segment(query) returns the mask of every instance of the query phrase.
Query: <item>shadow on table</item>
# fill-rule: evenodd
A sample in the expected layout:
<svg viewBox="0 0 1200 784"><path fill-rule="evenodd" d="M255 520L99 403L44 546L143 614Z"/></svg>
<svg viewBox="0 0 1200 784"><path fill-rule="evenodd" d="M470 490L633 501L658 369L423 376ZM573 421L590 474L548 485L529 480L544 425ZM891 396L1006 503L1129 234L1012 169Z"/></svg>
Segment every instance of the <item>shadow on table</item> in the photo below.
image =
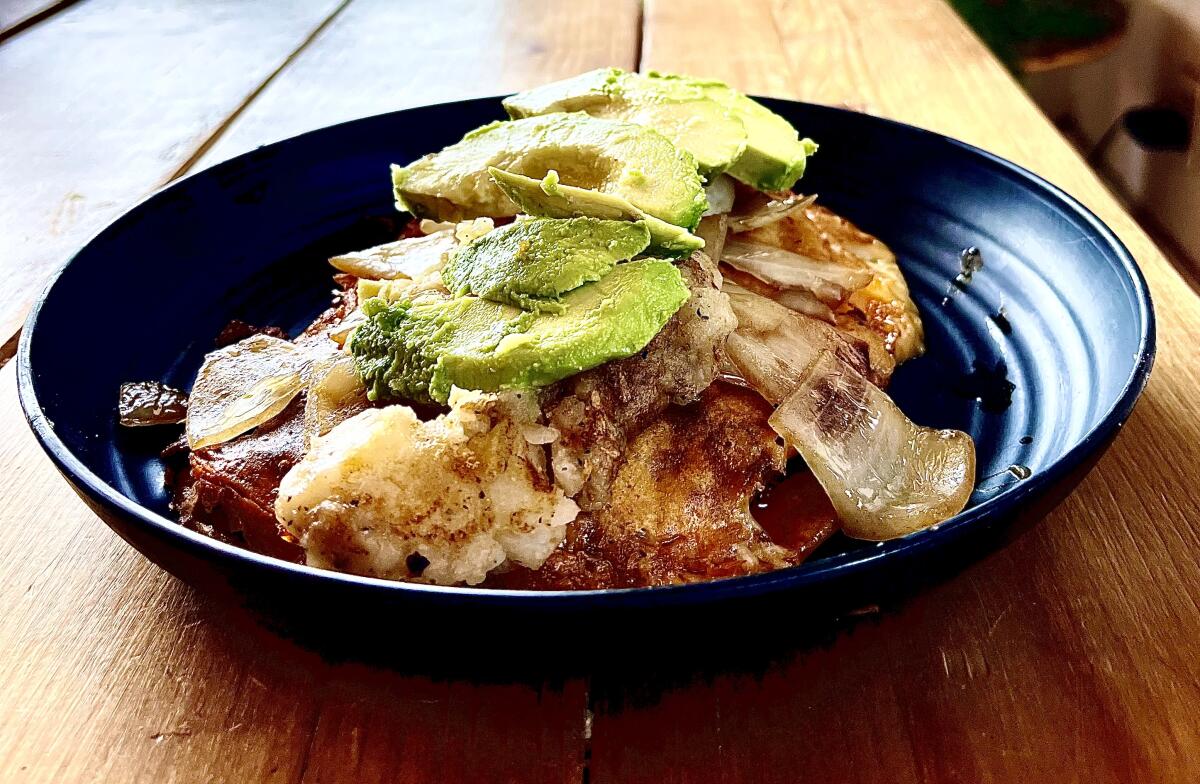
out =
<svg viewBox="0 0 1200 784"><path fill-rule="evenodd" d="M697 681L729 674L760 675L811 650L830 646L842 634L900 611L913 595L949 578L1011 538L1020 527L961 542L954 552L939 552L936 560L925 559L860 585L841 585L821 590L791 591L695 607L624 609L575 614L514 612L438 611L418 606L388 614L358 612L349 607L280 613L280 607L249 604L233 620L258 645L284 651L294 644L332 664L363 664L401 674L478 683L553 684L584 676L622 685L623 699L652 702L663 692Z"/></svg>

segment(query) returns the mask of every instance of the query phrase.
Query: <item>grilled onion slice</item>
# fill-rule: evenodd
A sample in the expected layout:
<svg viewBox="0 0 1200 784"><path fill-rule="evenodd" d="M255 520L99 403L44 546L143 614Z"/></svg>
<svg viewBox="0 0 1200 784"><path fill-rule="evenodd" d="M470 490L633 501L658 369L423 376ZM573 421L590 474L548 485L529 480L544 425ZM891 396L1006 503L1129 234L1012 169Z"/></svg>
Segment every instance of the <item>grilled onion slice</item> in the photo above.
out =
<svg viewBox="0 0 1200 784"><path fill-rule="evenodd" d="M186 419L189 396L178 390L156 381L143 382L128 382L120 384L118 410L119 424L125 427L139 427L180 424Z"/></svg>
<svg viewBox="0 0 1200 784"><path fill-rule="evenodd" d="M804 195L789 193L779 198L773 198L765 194L758 197L766 200L754 204L750 211L734 213L730 217L730 230L735 233L744 232L772 224L809 207L816 201L816 194Z"/></svg>
<svg viewBox="0 0 1200 784"><path fill-rule="evenodd" d="M877 385L885 379L892 366L872 366L866 346L843 336L832 325L798 314L775 302L727 281L723 288L740 323L725 345L732 372L778 408L771 418L771 426L801 454L829 496L849 536L872 540L890 539L933 525L959 512L966 503L975 483L975 446L967 434L957 431L936 431L913 424Z"/></svg>
<svg viewBox="0 0 1200 784"><path fill-rule="evenodd" d="M442 230L425 236L408 238L331 258L329 263L340 271L362 278L374 280L419 279L432 272L441 268L445 255L456 248L458 244L454 231Z"/></svg>
<svg viewBox="0 0 1200 784"><path fill-rule="evenodd" d="M847 339L832 325L800 314L770 299L747 290L727 280L722 289L727 295L739 325L726 341L726 355L736 367L737 374L772 404L778 404L792 392L802 374L817 358L822 351L831 351L841 360L881 385L888 380L883 372L891 368L874 369L870 363L870 356L865 344Z"/></svg>
<svg viewBox="0 0 1200 784"><path fill-rule="evenodd" d="M263 334L258 334L207 355L191 392L186 422L186 434L190 449L196 450L225 442L260 425L280 413L302 389L304 357L300 349L293 343Z"/></svg>
<svg viewBox="0 0 1200 784"><path fill-rule="evenodd" d="M769 422L800 453L832 501L847 535L861 539L881 541L903 536L941 522L962 510L971 495L975 477L975 449L968 434L953 430L935 430L919 426L909 420L885 393L828 351L824 351L802 375L793 392L779 405Z"/></svg>
<svg viewBox="0 0 1200 784"><path fill-rule="evenodd" d="M805 291L827 305L839 305L853 292L871 282L873 274L860 262L852 266L837 261L821 260L772 246L744 241L735 234L727 238L722 252L721 261L783 291L795 289Z"/></svg>
<svg viewBox="0 0 1200 784"><path fill-rule="evenodd" d="M352 354L339 353L319 359L311 366L304 413L304 440L306 451L314 438L325 435L343 421L366 409L368 405L366 389L356 369Z"/></svg>

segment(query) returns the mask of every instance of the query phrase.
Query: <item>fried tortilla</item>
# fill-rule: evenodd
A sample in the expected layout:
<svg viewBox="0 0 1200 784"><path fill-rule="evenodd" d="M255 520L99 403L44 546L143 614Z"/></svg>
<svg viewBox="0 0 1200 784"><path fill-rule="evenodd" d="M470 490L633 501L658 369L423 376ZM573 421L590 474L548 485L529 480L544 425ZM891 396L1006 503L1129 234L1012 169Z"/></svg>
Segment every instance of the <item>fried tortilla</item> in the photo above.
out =
<svg viewBox="0 0 1200 784"><path fill-rule="evenodd" d="M580 517L570 528L567 539L539 570L517 569L491 577L487 586L534 589L593 589L675 584L762 572L797 563L819 542L811 541L802 549L790 549L773 543L750 513L750 502L766 481L784 470L785 451L767 422L772 409L756 393L720 381L709 387L694 405L672 407L629 442L624 461L612 482L612 502L604 509Z"/></svg>

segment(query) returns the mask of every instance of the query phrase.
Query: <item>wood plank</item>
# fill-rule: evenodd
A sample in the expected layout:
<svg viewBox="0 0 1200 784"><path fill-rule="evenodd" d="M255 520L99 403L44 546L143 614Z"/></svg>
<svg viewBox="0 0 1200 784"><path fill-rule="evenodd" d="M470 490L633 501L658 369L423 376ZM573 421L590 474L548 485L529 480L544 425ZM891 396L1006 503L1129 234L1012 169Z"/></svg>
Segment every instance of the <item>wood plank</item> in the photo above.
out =
<svg viewBox="0 0 1200 784"><path fill-rule="evenodd" d="M1200 436L1192 395L1196 373L1189 365L1200 330L1198 301L1072 152L950 13L936 2L862 4L831 0L822 3L648 4L645 66L721 75L747 89L857 105L966 138L1033 167L1081 197L1121 234L1145 268L1159 306L1161 354L1148 394L1109 455L1067 503L1029 536L904 607L842 635L829 647L802 651L758 677L731 672L669 690L648 673L658 692L633 702L634 685L622 678L601 679L589 774L591 781L847 781L1195 781L1198 602L1199 513L1191 487ZM436 771L443 780L580 779L582 685L572 681L562 693L526 687L434 683L350 665L329 666L311 654L230 621L225 611L147 565L87 512L50 468L17 415L10 366L0 376L0 462L11 487L0 499L0 652L0 778L7 780L419 780ZM349 80L361 97L327 96L316 86L291 107L326 101L322 112L370 113L376 94ZM269 140L270 120L253 131L255 101L209 155ZM485 72L465 69L485 93L494 90ZM436 84L439 60L421 84Z"/></svg>
<svg viewBox="0 0 1200 784"><path fill-rule="evenodd" d="M26 28L37 21L43 20L52 14L63 9L76 0L6 0L0 6L0 41Z"/></svg>
<svg viewBox="0 0 1200 784"><path fill-rule="evenodd" d="M570 681L560 690L519 685L487 685L462 682L441 683L419 678L398 678L373 668L343 667L336 690L327 688L302 782L329 784L350 784L441 781L448 782L537 782L574 784L582 779L586 693L583 680Z"/></svg>
<svg viewBox="0 0 1200 784"><path fill-rule="evenodd" d="M1200 301L1090 170L948 8L936 0L866 3L845 0L775 2L648 2L643 67L715 75L750 91L858 107L960 137L1026 165L1080 198L1118 232L1139 261L1155 297L1159 320L1159 357L1145 396L1113 447L1075 493L1029 535L902 607L840 635L829 646L799 651L758 678L728 673L631 704L628 683L598 677L590 781L827 781L1116 782L1197 780L1200 730L1194 707L1200 699L1200 505L1191 489L1200 459L1200 414L1192 401L1200 374L1193 359L1200 334Z"/></svg>
<svg viewBox="0 0 1200 784"><path fill-rule="evenodd" d="M76 5L0 44L0 122L6 141L0 148L0 232L0 273L6 282L0 294L0 340L15 333L31 301L49 273L92 234L142 196L170 178L208 136L338 8L339 0L291 0L268 4L234 2L128 3L117 0L96 0Z"/></svg>
<svg viewBox="0 0 1200 784"><path fill-rule="evenodd" d="M15 390L13 362L0 371L0 470L7 482L0 504L0 612L0 780L15 782L112 781L396 782L427 781L435 770L439 781L579 781L581 774L586 693L582 680L555 689L519 684L476 684L453 680L438 682L353 663L328 663L319 655L271 634L230 608L218 604L154 567L110 531L68 490L22 421Z"/></svg>
<svg viewBox="0 0 1200 784"><path fill-rule="evenodd" d="M6 434L0 447L0 464L8 481L0 503L0 545L15 557L0 563L0 736L0 777L7 781L170 780L173 771L228 765L220 776L235 780L297 781L316 713L316 701L305 696L288 701L286 694L304 695L310 676L304 670L285 667L252 648L239 645L237 634L223 625L220 609L145 561L110 531L70 492L19 419L13 362L0 371L0 405Z"/></svg>
<svg viewBox="0 0 1200 784"><path fill-rule="evenodd" d="M452 0L440 3L436 11L382 0L356 0L249 106L202 158L200 166L210 165L263 144L340 121L409 107L517 90L606 65L634 68L637 58L638 3L634 0L561 3L553 0L494 0L484 3Z"/></svg>
<svg viewBox="0 0 1200 784"><path fill-rule="evenodd" d="M558 687L437 682L353 664L335 664L270 634L160 572L123 544L82 506L40 453L15 407L11 364L0 375L0 466L14 486L0 498L0 519L21 523L0 526L0 544L10 556L0 566L0 674L0 779L37 782L67 780L398 781L579 781L583 776L586 683L576 678ZM285 70L249 105L206 159L343 118L412 104L519 87L611 62L632 68L636 56L637 6L629 1L609 9L597 0L572 15L555 3L499 3L480 9L461 3L444 9L459 35L413 36L410 47L396 46L396 36L428 22L390 5L352 4ZM194 135L175 129L187 139L184 156L170 156L171 166L185 160L208 131Z"/></svg>

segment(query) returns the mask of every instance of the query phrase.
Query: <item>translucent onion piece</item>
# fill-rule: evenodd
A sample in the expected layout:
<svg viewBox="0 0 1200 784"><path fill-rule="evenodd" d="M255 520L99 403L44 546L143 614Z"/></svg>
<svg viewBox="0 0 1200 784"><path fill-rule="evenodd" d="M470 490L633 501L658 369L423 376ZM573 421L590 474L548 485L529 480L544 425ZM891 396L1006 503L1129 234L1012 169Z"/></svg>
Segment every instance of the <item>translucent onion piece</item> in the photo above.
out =
<svg viewBox="0 0 1200 784"><path fill-rule="evenodd" d="M772 427L798 450L832 501L848 536L882 542L932 526L961 511L969 499L975 480L975 449L970 436L956 430L934 430L913 424L884 392L827 350L804 373L794 391L781 403L769 420Z"/></svg>
<svg viewBox="0 0 1200 784"><path fill-rule="evenodd" d="M192 390L186 423L186 433L190 448L196 450L225 442L260 425L280 413L302 389L304 356L294 343L260 333L207 355Z"/></svg>
<svg viewBox="0 0 1200 784"><path fill-rule="evenodd" d="M784 199L771 199L748 212L730 215L730 230L735 233L743 232L769 225L804 209L813 204L817 198L815 194L809 195L790 194Z"/></svg>
<svg viewBox="0 0 1200 784"><path fill-rule="evenodd" d="M837 320L833 310L810 293L800 289L779 289L727 264L721 263L720 268L723 279L754 293L773 300L790 309L807 316L835 324Z"/></svg>
<svg viewBox="0 0 1200 784"><path fill-rule="evenodd" d="M708 207L702 215L707 216L726 214L733 209L735 195L733 179L727 175L721 174L706 186L705 191Z"/></svg>
<svg viewBox="0 0 1200 784"><path fill-rule="evenodd" d="M180 391L156 381L127 382L120 385L119 391L118 420L120 425L127 427L138 427L180 424L187 418L188 396Z"/></svg>
<svg viewBox="0 0 1200 784"><path fill-rule="evenodd" d="M341 321L328 329L326 333L333 342L340 348L344 347L352 332L360 325L366 321L366 317L361 309L356 308Z"/></svg>
<svg viewBox="0 0 1200 784"><path fill-rule="evenodd" d="M733 367L722 368L726 375L740 377L745 385L753 389L770 402L776 403L785 398L794 386L798 370L799 356L790 362L786 353L774 351L764 351L760 341L735 331L726 339L726 359Z"/></svg>
<svg viewBox="0 0 1200 784"><path fill-rule="evenodd" d="M331 258L328 262L340 271L373 280L418 279L441 269L446 254L458 246L454 231L440 231L423 237L412 237Z"/></svg>
<svg viewBox="0 0 1200 784"><path fill-rule="evenodd" d="M771 285L784 290L795 289L807 291L821 301L830 305L840 304L850 293L868 284L873 274L862 265L851 267L839 262L819 260L771 246L747 242L731 235L726 241L721 258L722 261Z"/></svg>
<svg viewBox="0 0 1200 784"><path fill-rule="evenodd" d="M837 331L847 338L861 341L866 347L872 373L867 376L882 389L886 388L897 366L896 357L888 350L886 338L870 327L850 315L839 315L836 321Z"/></svg>
<svg viewBox="0 0 1200 784"><path fill-rule="evenodd" d="M829 306L819 300L814 296L803 290L784 290L776 293L773 298L782 305L790 309L807 316L831 323L835 322L835 315Z"/></svg>
<svg viewBox="0 0 1200 784"><path fill-rule="evenodd" d="M802 315L778 303L726 281L722 289L727 295L739 324L726 341L726 355L747 383L772 404L778 404L794 390L800 377L822 352L829 351L853 368L869 377L874 376L865 346L847 340L832 325Z"/></svg>
<svg viewBox="0 0 1200 784"><path fill-rule="evenodd" d="M695 232L704 242L703 252L715 263L719 261L727 234L727 215L713 215L702 218Z"/></svg>
<svg viewBox="0 0 1200 784"><path fill-rule="evenodd" d="M522 435L528 444L535 445L541 445L553 443L558 439L559 433L557 429L536 423L522 423L520 427Z"/></svg>
<svg viewBox="0 0 1200 784"><path fill-rule="evenodd" d="M366 390L356 369L352 355L341 353L315 361L308 371L309 384L305 404L303 433L306 451L313 438L325 435L337 425L368 407Z"/></svg>

